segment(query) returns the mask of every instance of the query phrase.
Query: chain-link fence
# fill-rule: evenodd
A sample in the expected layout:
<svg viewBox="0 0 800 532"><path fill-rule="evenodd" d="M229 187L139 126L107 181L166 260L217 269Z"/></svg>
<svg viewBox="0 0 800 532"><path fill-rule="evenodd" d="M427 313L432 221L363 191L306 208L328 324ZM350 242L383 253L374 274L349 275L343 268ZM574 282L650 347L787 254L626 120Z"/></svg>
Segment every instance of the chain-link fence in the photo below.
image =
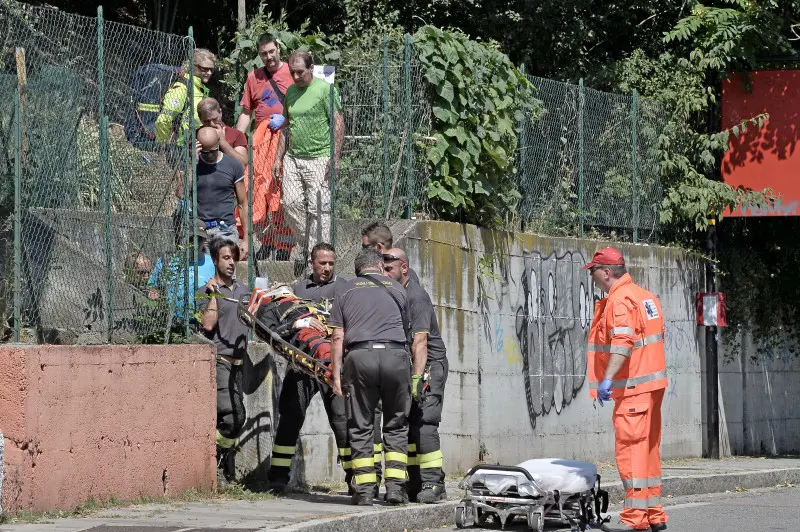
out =
<svg viewBox="0 0 800 532"><path fill-rule="evenodd" d="M268 268L270 277L290 278L302 270L315 243L320 241L343 242L337 228L352 232L352 220L409 218L425 209L429 174L425 156L425 143L430 141L430 108L426 96L427 88L412 55L412 43L409 36L403 39L384 39L382 48L366 55L374 57L374 64L344 65L329 70L326 80L336 82L326 85L323 79L316 80L300 95L296 89L287 89L285 105L289 121L284 126L286 154L278 171L283 172L281 186L270 189L271 174L259 179L259 173L269 173L273 163L276 140L267 132L263 138L257 134L253 153L257 180L263 184L255 189L258 204L267 189L268 215L263 216L255 204L254 247L258 259L276 259ZM318 102L312 112L306 110L313 102Z"/></svg>
<svg viewBox="0 0 800 532"><path fill-rule="evenodd" d="M384 39L381 47L364 53L364 64L337 65L284 94L287 123L275 132L262 123L236 150L195 129L210 115L193 113L204 96L215 58L195 48L191 35L182 37L26 5L9 0L0 0L0 97L15 104L0 108L0 167L5 176L0 185L0 250L3 254L0 305L6 336L16 340L33 330L46 342L171 342L188 336L194 310L194 291L215 274L202 232L227 232L248 244L247 280L252 287L256 276L288 281L301 274L311 247L318 241L332 241L340 252L359 250L359 228L369 220L391 220L393 225L407 227L396 220L428 217L427 187L431 176L426 154L433 140L428 86L414 57L411 37ZM521 195L517 215L526 229L577 235L592 228L629 232L635 240L650 240L656 229L661 192L657 176L656 144L663 115L654 103L532 77L547 111L540 120L523 120L515 159ZM236 229L235 209L249 213ZM224 177L226 190L209 186ZM223 159L240 158L240 164L218 164ZM196 154L195 139L205 143Z"/></svg>
<svg viewBox="0 0 800 532"><path fill-rule="evenodd" d="M521 129L517 160L521 195L518 214L525 228L552 234L582 235L592 228L606 234L614 231L620 236L628 235L633 241L651 241L656 235L662 193L658 172L657 147L659 131L667 121L660 106L653 102L639 98L635 93L629 96L601 92L575 85L529 76L538 91L537 97L544 103L545 113L539 121L525 120Z"/></svg>
<svg viewBox="0 0 800 532"><path fill-rule="evenodd" d="M5 182L17 185L3 189L2 203L6 212L12 212L7 227L17 241L5 264L13 298L5 297L5 316L9 316L17 340L23 327L38 331L44 341L125 342L169 339L170 332L188 318L184 303L189 269L179 265L186 264L188 238L175 235L171 215L179 204L175 194L175 178L185 175L186 159L178 141L159 143L150 137L156 112L135 95L138 85L154 83L168 87L181 78L180 67L188 60L193 47L191 39L75 15L6 1L0 4L0 27L3 36L1 97L12 105L2 107ZM184 147L188 145L187 125L180 118L172 124Z"/></svg>

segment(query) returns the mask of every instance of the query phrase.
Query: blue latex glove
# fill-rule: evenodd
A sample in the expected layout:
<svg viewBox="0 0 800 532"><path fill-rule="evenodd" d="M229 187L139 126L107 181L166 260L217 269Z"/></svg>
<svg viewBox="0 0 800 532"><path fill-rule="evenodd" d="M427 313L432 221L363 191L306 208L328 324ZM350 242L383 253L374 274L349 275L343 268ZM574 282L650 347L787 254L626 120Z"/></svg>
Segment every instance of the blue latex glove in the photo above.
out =
<svg viewBox="0 0 800 532"><path fill-rule="evenodd" d="M603 407L604 401L611 401L611 392L612 380L605 377L601 382L598 388L597 394L600 405Z"/></svg>
<svg viewBox="0 0 800 532"><path fill-rule="evenodd" d="M270 117L270 121L268 126L272 131L276 131L282 127L285 122L285 117L281 114L272 114Z"/></svg>

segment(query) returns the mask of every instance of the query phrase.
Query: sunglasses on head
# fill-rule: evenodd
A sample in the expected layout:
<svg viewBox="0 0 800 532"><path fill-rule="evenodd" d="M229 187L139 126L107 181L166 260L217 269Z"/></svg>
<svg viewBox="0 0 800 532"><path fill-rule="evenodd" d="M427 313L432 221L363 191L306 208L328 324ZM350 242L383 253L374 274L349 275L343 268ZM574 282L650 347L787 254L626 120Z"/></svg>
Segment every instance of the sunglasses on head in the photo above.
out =
<svg viewBox="0 0 800 532"><path fill-rule="evenodd" d="M384 254L383 253L382 258L384 262L389 262L400 261L405 264L405 261L399 257L389 254Z"/></svg>

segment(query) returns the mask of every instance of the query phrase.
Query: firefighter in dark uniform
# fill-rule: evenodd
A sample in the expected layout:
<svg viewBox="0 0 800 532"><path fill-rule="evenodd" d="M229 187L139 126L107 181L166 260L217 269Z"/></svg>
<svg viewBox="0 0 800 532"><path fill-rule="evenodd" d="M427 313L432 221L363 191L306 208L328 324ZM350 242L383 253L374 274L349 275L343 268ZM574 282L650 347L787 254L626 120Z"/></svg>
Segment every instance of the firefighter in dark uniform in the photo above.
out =
<svg viewBox="0 0 800 532"><path fill-rule="evenodd" d="M442 414L444 390L449 368L445 345L442 339L437 318L429 295L418 281L411 280L407 254L400 248L391 248L383 254L386 274L401 283L406 289L412 338L412 406L409 418L409 460L408 464L409 480L408 492L410 500L425 503L433 503L446 498L444 480L445 476L442 467L443 460L438 429Z"/></svg>
<svg viewBox="0 0 800 532"><path fill-rule="evenodd" d="M361 231L362 241L362 249L373 249L382 254L393 246L393 235L389 227L383 222L377 221L364 226ZM381 480L382 472L381 462L383 449L380 429L381 425L381 407L380 403L375 413L374 456L377 479L378 486ZM409 269L409 275L411 279L419 282L417 275L413 270ZM378 497L376 489L376 499Z"/></svg>
<svg viewBox="0 0 800 532"><path fill-rule="evenodd" d="M331 312L330 325L334 328L332 340L333 378L334 393L341 395L344 391L348 412L348 430L353 470L353 505L371 505L377 481L374 465L374 413L379 401L383 406L383 443L385 454L385 470L386 500L393 504L404 504L408 499L405 489L407 475L408 415L411 405L411 367L407 341L407 305L405 291L400 284L384 275L382 256L377 250L364 249L355 259L356 278L348 281L336 295Z"/></svg>
<svg viewBox="0 0 800 532"><path fill-rule="evenodd" d="M234 477L234 457L236 441L242 430L246 416L243 398L243 360L247 353L247 338L249 326L240 319L236 302L249 294L248 287L233 278L239 254L239 248L235 241L223 237L212 238L209 246L212 259L215 266L215 276L196 294L195 299L200 316L201 332L216 345L217 419L216 439L217 443L218 473L221 481L232 481Z"/></svg>
<svg viewBox="0 0 800 532"><path fill-rule="evenodd" d="M279 400L279 412L277 433L274 442L268 479L271 491L284 491L289 482L291 462L296 451L298 438L305 419L307 409L314 395L320 392L329 421L338 449L338 455L346 476L345 480L349 483L352 476L350 448L347 442L347 423L344 398L334 394L329 386L320 384L310 376L292 369L288 369L284 378ZM337 277L334 272L336 257L335 249L329 243L317 243L312 250L310 258L312 273L309 277L299 282L294 291L296 296L322 305L328 311L337 290L345 281ZM327 332L327 328L315 318L310 318L310 326L321 331Z"/></svg>

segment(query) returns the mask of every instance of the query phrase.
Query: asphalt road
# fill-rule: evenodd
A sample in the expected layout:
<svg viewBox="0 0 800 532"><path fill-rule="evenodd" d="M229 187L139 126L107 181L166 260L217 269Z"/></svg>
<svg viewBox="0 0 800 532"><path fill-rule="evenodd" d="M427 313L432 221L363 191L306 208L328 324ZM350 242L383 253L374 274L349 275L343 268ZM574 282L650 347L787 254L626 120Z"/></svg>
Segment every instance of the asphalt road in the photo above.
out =
<svg viewBox="0 0 800 532"><path fill-rule="evenodd" d="M669 517L668 530L690 532L755 532L779 530L798 530L800 526L800 486L762 489L738 493L730 493L693 496L666 499L665 509ZM523 520L518 520L504 530L519 531L528 530ZM565 527L549 521L546 525L546 531L569 531L570 527ZM486 528L473 528L464 530L500 530L499 525L487 525ZM424 530L419 532L429 532L458 529L454 526ZM619 507L611 507L612 522L616 522L616 518Z"/></svg>

